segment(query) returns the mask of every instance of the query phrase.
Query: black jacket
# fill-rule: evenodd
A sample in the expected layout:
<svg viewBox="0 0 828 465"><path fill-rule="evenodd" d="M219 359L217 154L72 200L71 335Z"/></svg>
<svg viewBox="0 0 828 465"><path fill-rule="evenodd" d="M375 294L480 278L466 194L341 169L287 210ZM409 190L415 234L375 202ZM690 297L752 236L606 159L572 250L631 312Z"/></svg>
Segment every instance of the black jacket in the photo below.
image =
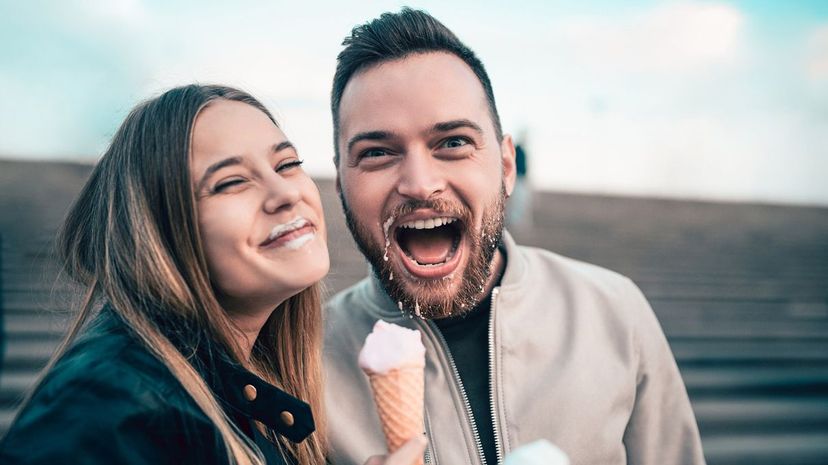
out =
<svg viewBox="0 0 828 465"><path fill-rule="evenodd" d="M0 444L0 464L127 464L134 465L193 464L227 464L227 455L217 430L161 362L146 350L132 335L120 318L105 306L94 322L52 369ZM258 445L270 465L287 463L278 448L266 439L252 423L257 420L292 441L302 441L315 429L308 404L285 393L225 358L211 356L208 364L196 364L230 418Z"/></svg>

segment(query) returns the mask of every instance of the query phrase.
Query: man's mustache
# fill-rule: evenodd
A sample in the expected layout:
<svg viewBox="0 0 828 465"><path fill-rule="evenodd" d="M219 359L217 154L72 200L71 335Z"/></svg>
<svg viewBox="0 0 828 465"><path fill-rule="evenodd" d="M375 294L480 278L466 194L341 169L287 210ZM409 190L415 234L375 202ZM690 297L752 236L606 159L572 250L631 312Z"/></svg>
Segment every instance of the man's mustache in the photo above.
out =
<svg viewBox="0 0 828 465"><path fill-rule="evenodd" d="M457 202L441 198L423 200L415 199L408 199L394 207L388 214L384 215L384 221L390 218L399 218L421 209L427 209L444 216L456 217L466 226L470 225L472 216L470 211Z"/></svg>

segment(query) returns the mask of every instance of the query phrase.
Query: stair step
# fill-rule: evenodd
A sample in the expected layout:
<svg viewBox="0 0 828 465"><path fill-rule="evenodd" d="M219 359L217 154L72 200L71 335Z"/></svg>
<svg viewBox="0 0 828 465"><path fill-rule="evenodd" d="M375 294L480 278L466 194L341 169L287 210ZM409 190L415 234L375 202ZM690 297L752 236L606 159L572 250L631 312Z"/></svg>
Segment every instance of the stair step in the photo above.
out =
<svg viewBox="0 0 828 465"><path fill-rule="evenodd" d="M21 335L29 337L42 335L48 337L52 337L59 336L65 333L71 320L70 315L49 314L38 312L33 312L29 313L18 313L6 314L3 323L7 338L13 335Z"/></svg>
<svg viewBox="0 0 828 465"><path fill-rule="evenodd" d="M773 394L803 394L828 393L828 364L821 366L713 366L693 366L681 368L682 377L691 399L699 399L703 397L708 397L730 395L736 396L753 395L762 393Z"/></svg>
<svg viewBox="0 0 828 465"><path fill-rule="evenodd" d="M726 434L707 436L702 436L702 442L708 465L825 465L828 454L828 430L790 433L784 434L747 434L743 435L733 434Z"/></svg>
<svg viewBox="0 0 828 465"><path fill-rule="evenodd" d="M685 338L671 337L669 341L674 355L680 366L684 365L725 364L759 364L768 366L791 363L807 363L811 364L828 362L828 352L825 339L795 339L749 338L738 339L714 338L709 339L699 338Z"/></svg>
<svg viewBox="0 0 828 465"><path fill-rule="evenodd" d="M16 405L14 406L0 406L0 437L6 433L11 425L11 423L17 409Z"/></svg>
<svg viewBox="0 0 828 465"><path fill-rule="evenodd" d="M691 300L664 299L650 299L651 304L660 321L664 323L668 321L687 321L723 322L740 324L750 320L766 322L807 321L828 321L828 299L820 300L796 300L790 299L768 300L760 300L756 299L746 300L695 299Z"/></svg>
<svg viewBox="0 0 828 465"><path fill-rule="evenodd" d="M5 314L12 313L68 311L74 308L75 303L79 297L77 293L63 291L31 293L27 292L8 292L4 291L2 294L2 309Z"/></svg>
<svg viewBox="0 0 828 465"><path fill-rule="evenodd" d="M751 398L728 398L711 400L705 399L696 399L692 404L700 430L708 435L718 431L733 433L741 431L770 433L774 432L783 433L787 431L822 429L828 431L828 394L823 396L801 397L783 396Z"/></svg>
<svg viewBox="0 0 828 465"><path fill-rule="evenodd" d="M679 321L662 321L662 327L668 339L723 339L748 340L759 338L766 339L825 339L828 345L828 321L788 321L780 322L746 321L741 323L691 320Z"/></svg>
<svg viewBox="0 0 828 465"><path fill-rule="evenodd" d="M3 370L20 369L39 369L44 366L53 352L59 342L58 340L51 340L47 341L39 340L21 340L11 344L7 344L5 348L5 355L3 363Z"/></svg>
<svg viewBox="0 0 828 465"><path fill-rule="evenodd" d="M4 371L0 377L0 405L16 405L33 384L39 375L41 370L30 370L22 371L16 370L12 371L10 370Z"/></svg>

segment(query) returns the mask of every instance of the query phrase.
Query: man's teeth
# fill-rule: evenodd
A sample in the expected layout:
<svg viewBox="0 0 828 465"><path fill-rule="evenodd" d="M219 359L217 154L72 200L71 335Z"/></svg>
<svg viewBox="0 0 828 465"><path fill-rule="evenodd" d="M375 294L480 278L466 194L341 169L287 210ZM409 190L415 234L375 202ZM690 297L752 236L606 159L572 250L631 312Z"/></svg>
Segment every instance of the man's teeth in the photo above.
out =
<svg viewBox="0 0 828 465"><path fill-rule="evenodd" d="M424 229L431 229L452 223L458 219L455 218L439 217L437 218L432 218L424 220L417 220L401 224L401 228Z"/></svg>

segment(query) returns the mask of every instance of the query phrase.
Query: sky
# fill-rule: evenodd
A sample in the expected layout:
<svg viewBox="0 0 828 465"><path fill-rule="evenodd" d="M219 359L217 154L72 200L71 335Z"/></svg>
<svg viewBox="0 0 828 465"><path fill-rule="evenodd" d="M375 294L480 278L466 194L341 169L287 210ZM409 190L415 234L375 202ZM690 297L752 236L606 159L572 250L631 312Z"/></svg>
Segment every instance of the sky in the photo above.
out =
<svg viewBox="0 0 828 465"><path fill-rule="evenodd" d="M538 189L609 194L828 206L828 1L697 1L591 0L569 1L382 1L344 2L100 0L0 1L0 158L96 161L132 106L173 86L194 82L227 84L249 90L272 110L313 176L334 176L329 94L337 54L350 28L405 4L428 11L449 27L480 56L490 74L503 126L527 147L530 182Z"/></svg>

